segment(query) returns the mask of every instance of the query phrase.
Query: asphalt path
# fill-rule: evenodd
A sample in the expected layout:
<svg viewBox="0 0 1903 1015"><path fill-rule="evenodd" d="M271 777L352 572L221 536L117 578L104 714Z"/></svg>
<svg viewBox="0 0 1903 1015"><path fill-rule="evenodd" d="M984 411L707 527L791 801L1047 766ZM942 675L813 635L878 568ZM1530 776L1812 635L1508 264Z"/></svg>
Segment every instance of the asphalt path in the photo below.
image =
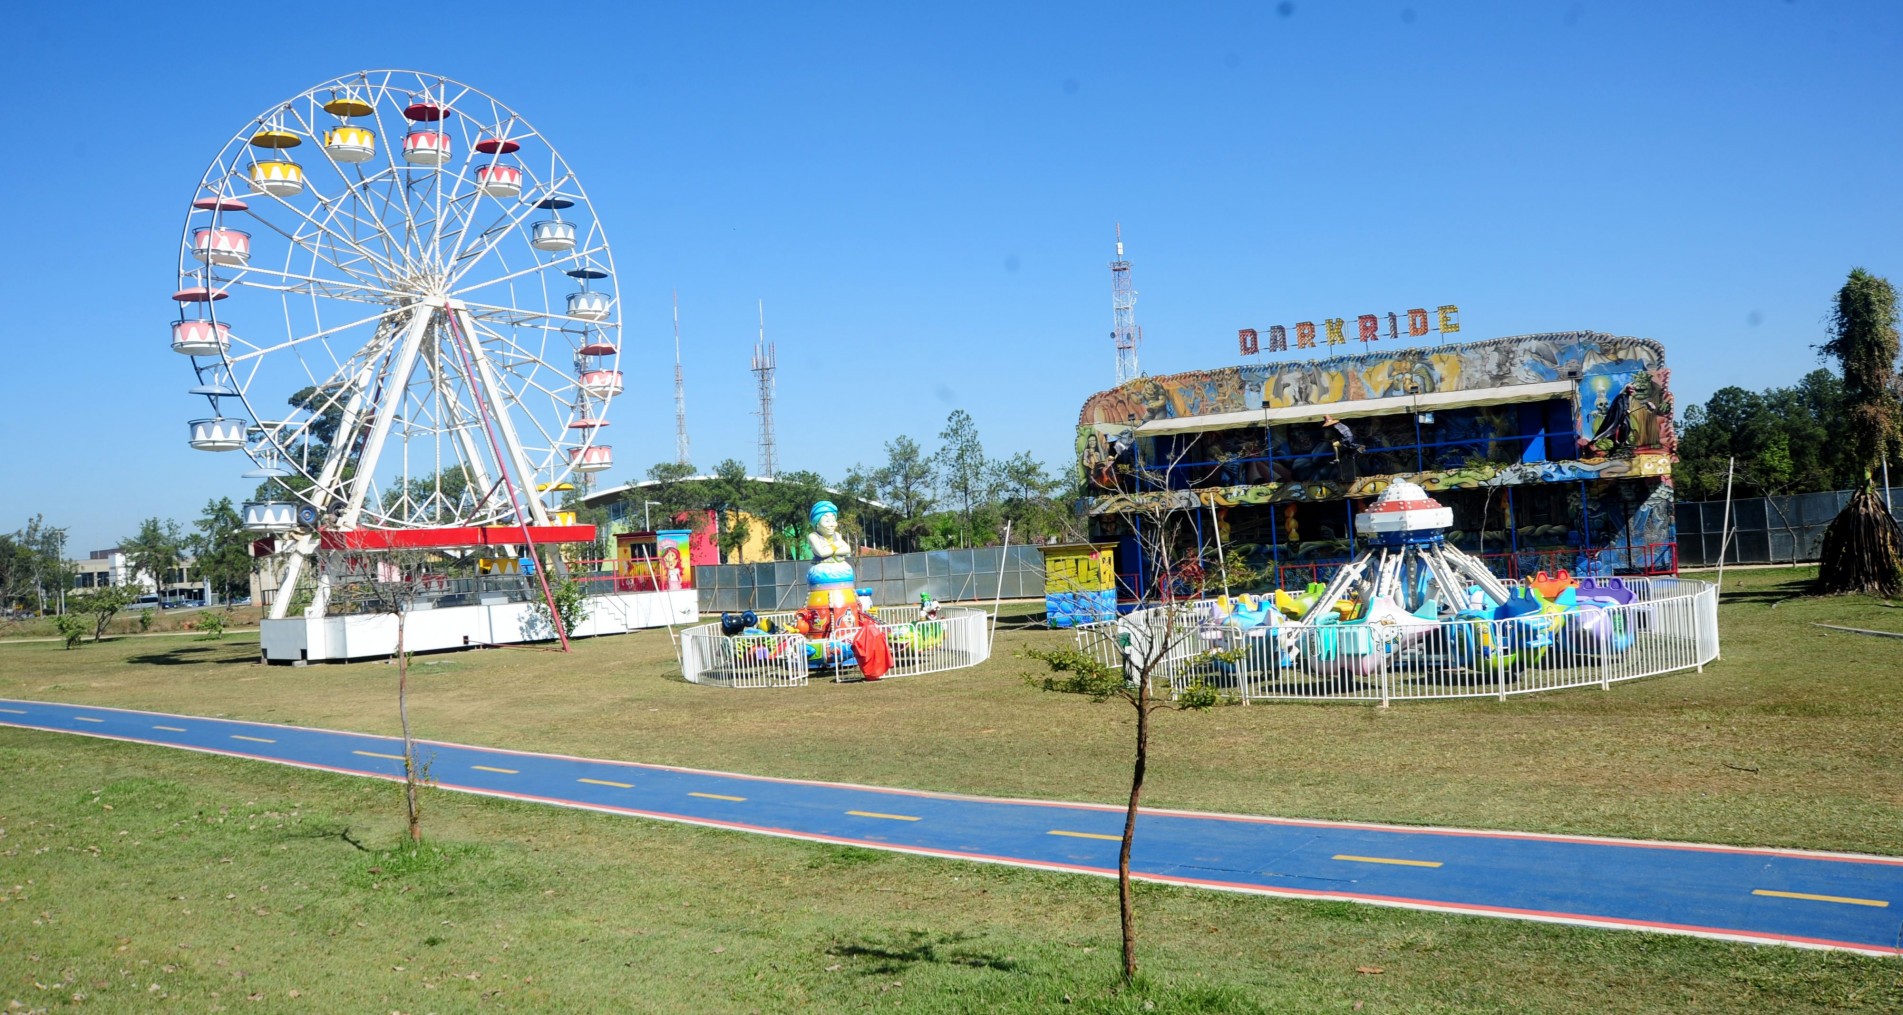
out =
<svg viewBox="0 0 1903 1015"><path fill-rule="evenodd" d="M1139 818L1131 869L1143 880L1274 896L1352 901L1417 909L1903 956L1903 858L1604 838L1315 821L1145 809ZM437 788L805 840L1114 877L1124 814L1120 806L989 798L772 778L419 740L419 759ZM401 740L358 733L97 707L0 699L0 725L157 745L390 780L403 779Z"/></svg>

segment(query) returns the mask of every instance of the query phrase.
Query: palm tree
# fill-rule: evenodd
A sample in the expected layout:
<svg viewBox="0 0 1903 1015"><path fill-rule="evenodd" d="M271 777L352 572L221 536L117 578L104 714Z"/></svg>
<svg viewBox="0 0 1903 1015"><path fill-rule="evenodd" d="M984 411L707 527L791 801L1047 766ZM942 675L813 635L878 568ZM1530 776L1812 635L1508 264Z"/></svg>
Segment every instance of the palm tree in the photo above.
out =
<svg viewBox="0 0 1903 1015"><path fill-rule="evenodd" d="M1903 595L1903 533L1875 490L1873 476L1878 466L1903 449L1903 414L1899 414L1897 361L1899 350L1897 293L1888 281L1856 267L1838 294L1832 317L1830 339L1820 350L1840 362L1843 374L1846 450L1852 463L1863 470L1863 483L1825 532L1818 585L1823 593L1859 592L1887 596Z"/></svg>

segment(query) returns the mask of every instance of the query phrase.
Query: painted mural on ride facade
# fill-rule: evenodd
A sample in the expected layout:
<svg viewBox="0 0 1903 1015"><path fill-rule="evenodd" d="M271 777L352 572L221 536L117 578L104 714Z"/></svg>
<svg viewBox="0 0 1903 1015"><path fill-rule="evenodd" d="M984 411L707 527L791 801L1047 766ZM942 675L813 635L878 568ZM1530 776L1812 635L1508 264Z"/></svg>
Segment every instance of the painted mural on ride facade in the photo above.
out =
<svg viewBox="0 0 1903 1015"><path fill-rule="evenodd" d="M1662 546L1673 542L1670 476L1675 440L1664 348L1653 340L1574 331L1413 348L1303 362L1255 364L1139 379L1089 397L1080 414L1076 450L1090 493L1086 511L1099 517L1191 509L1217 513L1227 533L1228 509L1256 505L1311 505L1374 497L1402 477L1431 492L1472 491L1481 499L1508 488L1564 486L1564 496L1523 489L1513 521L1483 518L1470 527L1483 550L1492 524L1519 525L1498 539L1517 548L1522 542L1559 547ZM1274 552L1317 558L1345 548L1346 524L1331 517L1326 540L1301 531L1299 509L1280 512L1275 523ZM1318 422L1330 411L1341 411L1360 450L1345 469L1331 447L1337 436ZM1214 416L1204 428L1189 418Z"/></svg>

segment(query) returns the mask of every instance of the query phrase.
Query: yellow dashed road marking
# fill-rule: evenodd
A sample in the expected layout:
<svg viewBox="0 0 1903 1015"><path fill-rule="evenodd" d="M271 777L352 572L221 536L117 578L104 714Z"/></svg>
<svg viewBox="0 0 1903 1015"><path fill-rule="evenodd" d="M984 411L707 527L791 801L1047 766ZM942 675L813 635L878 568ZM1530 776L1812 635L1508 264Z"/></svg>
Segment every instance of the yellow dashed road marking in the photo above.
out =
<svg viewBox="0 0 1903 1015"><path fill-rule="evenodd" d="M1108 834L1080 832L1063 830L1050 830L1047 835L1116 841L1121 841L1121 836Z"/></svg>
<svg viewBox="0 0 1903 1015"><path fill-rule="evenodd" d="M577 780L582 783L620 788L633 788L632 784L587 778L581 778Z"/></svg>
<svg viewBox="0 0 1903 1015"><path fill-rule="evenodd" d="M746 798L742 797L708 793L696 792L688 792L688 796L735 802L744 802Z"/></svg>
<svg viewBox="0 0 1903 1015"><path fill-rule="evenodd" d="M847 814L852 816L905 821L916 821L921 820L919 817L884 813L849 810Z"/></svg>
<svg viewBox="0 0 1903 1015"><path fill-rule="evenodd" d="M1373 857L1341 854L1333 856L1333 860L1433 868L1442 867L1442 862Z"/></svg>
<svg viewBox="0 0 1903 1015"><path fill-rule="evenodd" d="M403 756L357 750L353 750L353 754L363 756L395 760L404 760Z"/></svg>
<svg viewBox="0 0 1903 1015"><path fill-rule="evenodd" d="M1889 901L1815 894L1758 889L1752 891L1754 895L1867 906L1881 908L1888 907Z"/></svg>
<svg viewBox="0 0 1903 1015"><path fill-rule="evenodd" d="M472 769L477 770L505 774L519 774L518 770L509 769L479 765L471 765Z"/></svg>

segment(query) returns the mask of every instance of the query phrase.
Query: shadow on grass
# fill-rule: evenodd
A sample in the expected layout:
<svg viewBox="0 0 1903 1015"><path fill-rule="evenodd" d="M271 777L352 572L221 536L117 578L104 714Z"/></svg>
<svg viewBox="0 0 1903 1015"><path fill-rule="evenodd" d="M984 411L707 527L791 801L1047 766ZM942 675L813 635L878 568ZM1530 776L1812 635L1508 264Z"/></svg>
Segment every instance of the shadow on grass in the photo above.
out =
<svg viewBox="0 0 1903 1015"><path fill-rule="evenodd" d="M1817 597L1812 579L1801 578L1770 585L1756 586L1746 589L1726 589L1721 592L1721 604L1755 604L1775 606L1789 600Z"/></svg>
<svg viewBox="0 0 1903 1015"><path fill-rule="evenodd" d="M1017 971L1019 964L1007 958L984 953L967 946L975 936L961 933L935 933L924 931L907 931L901 935L883 940L865 938L854 940L835 940L825 951L830 956L860 960L868 962L856 971L882 976L897 974L921 963L935 965L990 969L1005 972Z"/></svg>
<svg viewBox="0 0 1903 1015"><path fill-rule="evenodd" d="M254 664L256 659L248 655L225 656L212 654L222 646L207 644L180 646L163 651L130 656L126 660L129 664L162 666L210 664Z"/></svg>

